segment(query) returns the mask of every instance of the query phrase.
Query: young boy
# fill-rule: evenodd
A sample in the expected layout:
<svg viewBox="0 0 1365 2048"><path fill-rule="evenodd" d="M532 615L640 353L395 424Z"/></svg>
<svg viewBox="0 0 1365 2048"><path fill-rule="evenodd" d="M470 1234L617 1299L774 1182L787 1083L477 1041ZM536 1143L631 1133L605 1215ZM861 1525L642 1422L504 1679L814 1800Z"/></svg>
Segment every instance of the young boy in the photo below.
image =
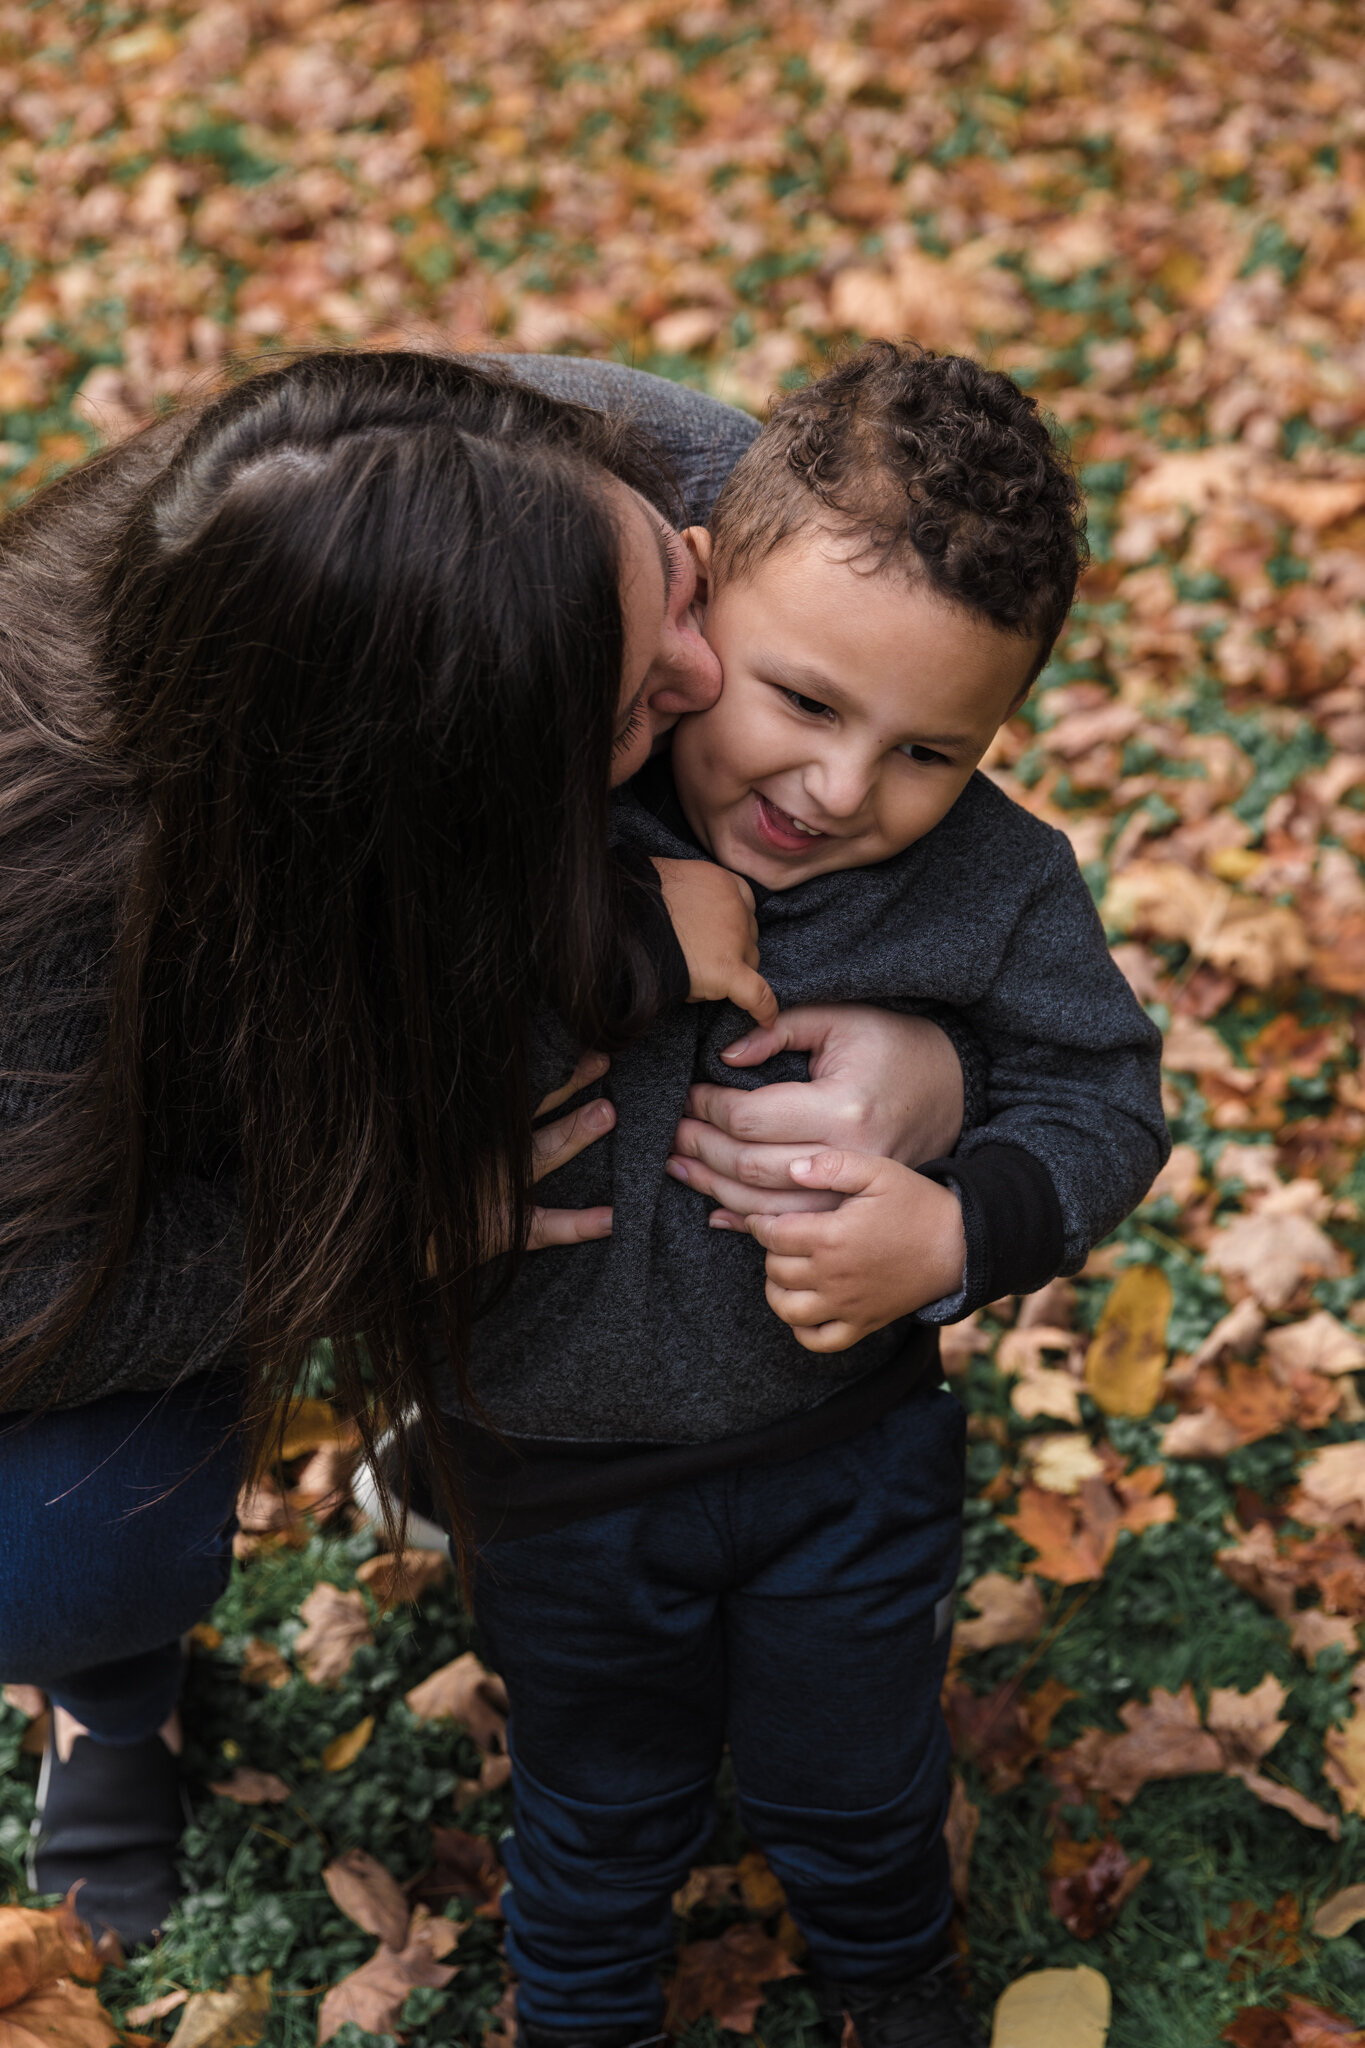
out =
<svg viewBox="0 0 1365 2048"><path fill-rule="evenodd" d="M985 1081L955 1156L919 1168L838 1153L794 1166L790 1214L744 1218L741 1188L671 1141L695 1081L751 1086L803 1072L800 1063L725 1064L748 1020L727 1003L676 1008L616 1061L604 1085L618 1111L615 1132L554 1176L554 1202L616 1207L611 1239L538 1255L475 1329L468 1469L482 1536L475 1611L511 1698L516 1810L505 1912L528 2048L623 2048L657 2029L672 1893L708 1841L714 1775L728 1741L743 1824L783 1883L831 2034L851 2011L864 2048L949 2048L982 2040L946 1969L948 1750L938 1706L960 1550L964 1416L939 1383L936 1325L1076 1267L1145 1192L1167 1151L1158 1082L1159 1040L1114 967L1068 842L976 774L977 762L1041 669L1069 609L1081 556L1077 488L1030 402L1002 375L880 342L777 408L691 543L709 578L705 627L725 670L721 701L679 727L672 748L632 783L616 814L619 841L651 855L719 861L754 885L765 972L782 1003L845 1000L957 1018L980 1045ZM779 1041L760 1031L740 1057L759 1061Z"/></svg>

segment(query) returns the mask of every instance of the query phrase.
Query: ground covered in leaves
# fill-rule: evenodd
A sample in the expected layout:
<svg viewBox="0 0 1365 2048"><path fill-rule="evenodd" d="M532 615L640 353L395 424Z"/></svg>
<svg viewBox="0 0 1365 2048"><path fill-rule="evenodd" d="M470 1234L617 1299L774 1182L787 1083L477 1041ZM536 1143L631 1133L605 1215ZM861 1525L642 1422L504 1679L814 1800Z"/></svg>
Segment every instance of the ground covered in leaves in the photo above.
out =
<svg viewBox="0 0 1365 2048"><path fill-rule="evenodd" d="M9 501L262 345L412 339L610 355L755 406L813 372L850 336L890 332L985 355L1032 387L1068 429L1089 497L1094 564L1059 654L998 745L992 770L1015 798L1069 832L1133 986L1168 1033L1168 1111L1178 1145L1153 1197L1074 1284L992 1309L953 1336L949 1366L972 1416L967 1568L948 1707L961 1769L952 1822L966 1971L982 2010L1025 1972L1088 1964L1110 1983L1113 2048L1302 2048L1365 2036L1365 1733L1365 1461L1361 995L1365 985L1365 195L1364 21L1346 0L1245 0L1199 9L1134 0L632 0L438 1L219 0L178 10L104 4L0 7L0 487ZM497 1698L450 1585L372 1565L377 1539L327 1507L347 1455L314 1414L314 1438L250 1505L241 1571L196 1645L188 1707L196 1798L185 1902L157 1953L103 1971L97 1998L142 2041L302 2045L335 2025L431 2043L477 2039L503 2005L495 1848L508 1811ZM699 2048L724 2024L782 2048L813 2042L813 2009L773 1880L733 1831L723 1792L712 1864L681 1895L673 2022ZM0 1926L2 2023L23 2037L20 2003L99 1968L18 1919ZM0 1728L0 1841L16 1889L36 1767L22 1699ZM62 2025L90 2048L114 2039L87 1984Z"/></svg>

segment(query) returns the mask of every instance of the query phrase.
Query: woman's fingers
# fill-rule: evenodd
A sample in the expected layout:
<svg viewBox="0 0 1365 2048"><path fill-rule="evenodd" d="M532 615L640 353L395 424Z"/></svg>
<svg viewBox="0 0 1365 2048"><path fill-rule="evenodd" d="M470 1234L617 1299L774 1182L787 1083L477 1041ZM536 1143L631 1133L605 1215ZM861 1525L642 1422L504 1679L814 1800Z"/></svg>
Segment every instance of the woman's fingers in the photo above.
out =
<svg viewBox="0 0 1365 2048"><path fill-rule="evenodd" d="M533 1178L537 1181L561 1167L613 1127L616 1117L614 1106L604 1098L590 1103L536 1132L533 1137Z"/></svg>
<svg viewBox="0 0 1365 2048"><path fill-rule="evenodd" d="M606 1055L596 1052L589 1052L581 1056L570 1078L563 1086L547 1095L533 1112L536 1118L547 1115L584 1088L602 1077L608 1069L610 1062Z"/></svg>
<svg viewBox="0 0 1365 2048"><path fill-rule="evenodd" d="M726 1211L743 1215L784 1213L790 1211L827 1209L839 1206L842 1197L828 1192L796 1189L789 1181L786 1187L754 1188L723 1174L716 1173L696 1159L683 1160L675 1155L666 1163L669 1174L696 1192L723 1205Z"/></svg>
<svg viewBox="0 0 1365 2048"><path fill-rule="evenodd" d="M812 1145L748 1143L699 1118L684 1116L676 1129L673 1145L674 1155L737 1183L752 1188L793 1190L794 1184L789 1169L795 1160L811 1157Z"/></svg>
<svg viewBox="0 0 1365 2048"><path fill-rule="evenodd" d="M611 1236L613 1212L609 1206L581 1210L538 1208L533 1211L528 1249L533 1251L552 1246L572 1245Z"/></svg>

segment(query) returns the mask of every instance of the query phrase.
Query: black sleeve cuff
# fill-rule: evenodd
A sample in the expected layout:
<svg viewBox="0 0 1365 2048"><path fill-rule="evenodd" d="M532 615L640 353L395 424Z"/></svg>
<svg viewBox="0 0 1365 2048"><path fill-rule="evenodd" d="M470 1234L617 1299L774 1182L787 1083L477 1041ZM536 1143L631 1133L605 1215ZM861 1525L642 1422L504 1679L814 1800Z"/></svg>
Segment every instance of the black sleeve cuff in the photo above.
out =
<svg viewBox="0 0 1365 2048"><path fill-rule="evenodd" d="M952 1307L954 1321L1005 1295L1031 1293L1048 1283L1060 1270L1064 1253L1064 1223L1058 1197L1048 1172L1032 1154L1010 1144L983 1145L966 1157L936 1160L916 1169L942 1185L953 1185L961 1201L967 1250L963 1295Z"/></svg>
<svg viewBox="0 0 1365 2048"><path fill-rule="evenodd" d="M686 1001L690 992L690 978L686 962L663 899L660 876L653 860L638 846L622 846L614 849L614 858L634 886L625 893L626 910L635 933L658 980L663 1007L671 1007Z"/></svg>

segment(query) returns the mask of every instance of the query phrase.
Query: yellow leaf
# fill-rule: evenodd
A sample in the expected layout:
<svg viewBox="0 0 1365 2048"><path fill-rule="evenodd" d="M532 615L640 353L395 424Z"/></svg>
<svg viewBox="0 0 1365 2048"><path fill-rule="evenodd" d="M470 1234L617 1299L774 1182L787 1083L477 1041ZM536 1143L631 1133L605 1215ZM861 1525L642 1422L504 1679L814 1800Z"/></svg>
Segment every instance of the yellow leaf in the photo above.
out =
<svg viewBox="0 0 1365 2048"><path fill-rule="evenodd" d="M349 1767L366 1747L371 1738L375 1724L375 1717L369 1714L351 1729L335 1738L325 1746L322 1752L323 1768L330 1772L339 1772Z"/></svg>
<svg viewBox="0 0 1365 2048"><path fill-rule="evenodd" d="M1312 1932L1322 1939L1334 1939L1343 1934L1365 1917L1365 1884L1356 1884L1336 1893L1319 1907L1312 1922Z"/></svg>
<svg viewBox="0 0 1365 2048"><path fill-rule="evenodd" d="M1166 1361L1166 1332L1172 1305L1172 1288L1165 1274L1155 1266L1130 1267L1120 1275L1107 1300L1086 1355L1085 1386L1105 1414L1144 1417L1158 1404Z"/></svg>
<svg viewBox="0 0 1365 2048"><path fill-rule="evenodd" d="M1111 2004L1109 1984L1102 1974L1088 1966L1069 1969L1059 1968L1030 1973L1009 1986L996 2005L990 2048L1103 2048L1107 2038Z"/></svg>
<svg viewBox="0 0 1365 2048"><path fill-rule="evenodd" d="M188 1999L172 2040L181 2048L255 2048L265 2030L271 2003L271 1972L266 1970L253 1977L234 1975L223 1990L197 1993Z"/></svg>

